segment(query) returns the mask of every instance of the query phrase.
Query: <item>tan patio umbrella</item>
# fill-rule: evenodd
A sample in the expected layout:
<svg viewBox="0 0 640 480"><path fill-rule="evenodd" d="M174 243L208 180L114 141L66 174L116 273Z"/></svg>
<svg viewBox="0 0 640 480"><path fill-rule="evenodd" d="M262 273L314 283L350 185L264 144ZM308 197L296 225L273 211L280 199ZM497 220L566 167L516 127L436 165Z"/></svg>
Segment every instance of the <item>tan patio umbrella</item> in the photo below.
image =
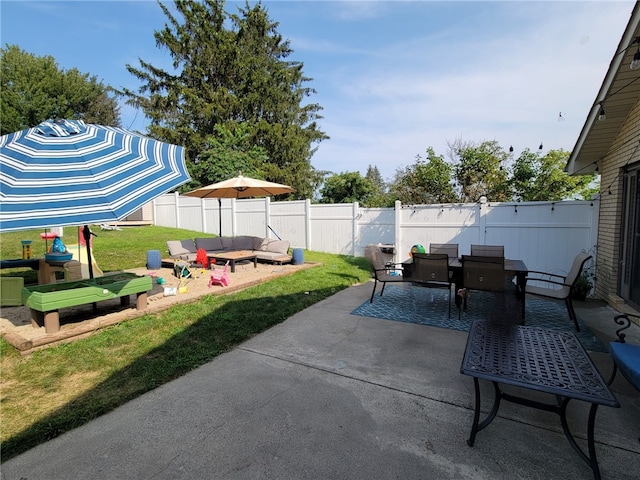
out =
<svg viewBox="0 0 640 480"><path fill-rule="evenodd" d="M247 198L269 196L291 193L295 191L292 187L285 185L247 177L240 174L236 177L216 183L185 193L184 195L189 196L203 198L219 198L219 209L221 212L221 198ZM221 228L222 222L220 214L220 237L222 234Z"/></svg>
<svg viewBox="0 0 640 480"><path fill-rule="evenodd" d="M203 198L246 198L277 195L294 192L295 190L289 186L281 184L251 178L238 175L239 176L216 183L186 193L184 195Z"/></svg>

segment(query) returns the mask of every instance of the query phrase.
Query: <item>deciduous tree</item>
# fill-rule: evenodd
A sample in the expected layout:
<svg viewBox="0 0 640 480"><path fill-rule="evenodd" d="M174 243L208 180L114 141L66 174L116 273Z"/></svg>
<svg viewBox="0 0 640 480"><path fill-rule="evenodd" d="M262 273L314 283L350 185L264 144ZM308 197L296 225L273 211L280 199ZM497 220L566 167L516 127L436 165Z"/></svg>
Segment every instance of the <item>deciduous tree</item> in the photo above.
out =
<svg viewBox="0 0 640 480"><path fill-rule="evenodd" d="M562 150L552 150L544 155L534 153L527 149L521 153L514 163L511 183L515 199L522 201L557 201L567 199L589 199L597 189L595 185L596 175L586 175L570 176L563 170L569 157L569 153Z"/></svg>
<svg viewBox="0 0 640 480"><path fill-rule="evenodd" d="M441 156L436 155L431 146L427 150L427 161L418 155L414 164L403 169L398 169L394 181L391 185L389 195L391 199L398 200L406 204L425 204L454 202L458 200L452 182L452 166Z"/></svg>
<svg viewBox="0 0 640 480"><path fill-rule="evenodd" d="M39 57L22 50L17 45L8 45L0 50L1 75L0 80L0 112L2 120L0 124L1 135L35 126L45 120L59 118L80 119L86 122L112 126L120 126L119 108L115 96L110 93L110 88L97 80L97 77L82 73L75 69L66 70L60 69L52 56Z"/></svg>
<svg viewBox="0 0 640 480"><path fill-rule="evenodd" d="M361 202L364 207L369 207L367 200L369 196L373 193L375 189L371 181L363 176L358 172L341 172L343 173L330 175L324 182L321 192L321 198L320 203L344 203Z"/></svg>
<svg viewBox="0 0 640 480"><path fill-rule="evenodd" d="M507 163L508 155L499 145L496 141L485 141L477 146L471 143L456 142L449 146L451 156L458 159L455 169L455 177L460 190L462 202L476 202L482 196L486 196L493 201L508 201L512 200L508 179L509 175Z"/></svg>

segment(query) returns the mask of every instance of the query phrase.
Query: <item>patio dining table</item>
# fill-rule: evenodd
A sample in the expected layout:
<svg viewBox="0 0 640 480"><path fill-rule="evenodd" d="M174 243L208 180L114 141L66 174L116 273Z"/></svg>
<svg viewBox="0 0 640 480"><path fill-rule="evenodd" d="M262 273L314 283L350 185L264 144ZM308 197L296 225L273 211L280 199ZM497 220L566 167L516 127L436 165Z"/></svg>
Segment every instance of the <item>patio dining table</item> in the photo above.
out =
<svg viewBox="0 0 640 480"><path fill-rule="evenodd" d="M505 259L504 264L505 274L516 279L516 295L521 299L522 311L522 316L524 319L525 307L525 293L526 281L528 273L528 268L522 259ZM464 288L462 262L461 258L449 257L449 271L452 277L456 292ZM411 281L413 262L411 257L402 263L403 269L403 276L406 281ZM463 299L457 295L455 297L456 306L460 306L460 302L465 302L466 298Z"/></svg>

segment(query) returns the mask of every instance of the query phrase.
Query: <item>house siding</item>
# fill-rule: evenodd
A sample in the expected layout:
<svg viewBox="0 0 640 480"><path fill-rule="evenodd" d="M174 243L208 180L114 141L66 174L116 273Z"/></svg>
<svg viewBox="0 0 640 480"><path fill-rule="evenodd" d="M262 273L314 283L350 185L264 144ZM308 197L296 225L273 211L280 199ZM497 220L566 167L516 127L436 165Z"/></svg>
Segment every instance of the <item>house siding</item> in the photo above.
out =
<svg viewBox="0 0 640 480"><path fill-rule="evenodd" d="M640 161L640 150L637 138L640 127L640 100L634 106L606 156L599 164L601 175L601 196L598 238L598 251L596 267L596 285L595 296L606 300L614 305L625 303L617 296L618 286L620 239L622 225L623 191L623 171L626 166Z"/></svg>

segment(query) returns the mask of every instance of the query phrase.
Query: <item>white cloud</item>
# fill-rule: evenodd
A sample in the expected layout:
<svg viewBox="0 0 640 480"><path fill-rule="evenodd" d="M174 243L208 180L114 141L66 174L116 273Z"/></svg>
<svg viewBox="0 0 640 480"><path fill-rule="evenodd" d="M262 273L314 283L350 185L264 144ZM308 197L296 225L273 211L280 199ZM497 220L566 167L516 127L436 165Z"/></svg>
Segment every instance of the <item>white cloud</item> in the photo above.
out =
<svg viewBox="0 0 640 480"><path fill-rule="evenodd" d="M384 177L390 178L398 167L409 165L431 145L444 156L447 143L459 138L468 141L498 140L505 148L513 144L516 154L526 148L536 150L541 141L546 149L572 149L622 34L632 6L628 2L605 6L601 3L571 5L543 3L507 6L498 28L481 28L473 32L453 32L449 29L395 41L391 38L388 44L341 66L322 78L327 92L318 102L325 107L322 128L333 138L321 144L313 162L319 169L358 170L364 173L369 164L377 165ZM557 122L560 111L565 121Z"/></svg>

